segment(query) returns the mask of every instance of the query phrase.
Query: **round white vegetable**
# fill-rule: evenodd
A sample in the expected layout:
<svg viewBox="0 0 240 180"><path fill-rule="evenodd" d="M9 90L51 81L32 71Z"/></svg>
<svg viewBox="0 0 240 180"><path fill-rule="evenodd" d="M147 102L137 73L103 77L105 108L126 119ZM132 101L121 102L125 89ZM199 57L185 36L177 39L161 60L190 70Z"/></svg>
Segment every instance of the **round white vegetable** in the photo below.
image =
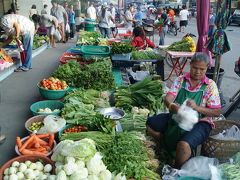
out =
<svg viewBox="0 0 240 180"><path fill-rule="evenodd" d="M75 158L73 157L66 157L65 160L66 165L68 163L75 163Z"/></svg>
<svg viewBox="0 0 240 180"><path fill-rule="evenodd" d="M18 176L15 174L11 174L9 178L9 180L18 180Z"/></svg>
<svg viewBox="0 0 240 180"><path fill-rule="evenodd" d="M28 160L25 162L25 166L26 165L29 167L32 162Z"/></svg>
<svg viewBox="0 0 240 180"><path fill-rule="evenodd" d="M35 170L37 167L36 163L31 163L29 167L30 169Z"/></svg>
<svg viewBox="0 0 240 180"><path fill-rule="evenodd" d="M55 165L56 167L64 165L64 164L60 162L56 162Z"/></svg>
<svg viewBox="0 0 240 180"><path fill-rule="evenodd" d="M47 164L46 166L45 164L44 171L44 172L48 172L46 173L51 172L52 168L52 165L51 164Z"/></svg>
<svg viewBox="0 0 240 180"><path fill-rule="evenodd" d="M17 168L13 167L10 167L9 170L9 174L16 174L17 172Z"/></svg>
<svg viewBox="0 0 240 180"><path fill-rule="evenodd" d="M26 164L22 163L21 162L19 169L20 172L25 172L27 169L28 168Z"/></svg>
<svg viewBox="0 0 240 180"><path fill-rule="evenodd" d="M24 173L28 179L30 179L34 178L34 174L35 175L32 169L27 169Z"/></svg>
<svg viewBox="0 0 240 180"><path fill-rule="evenodd" d="M5 175L3 179L4 180L9 180L9 176L7 175Z"/></svg>
<svg viewBox="0 0 240 180"><path fill-rule="evenodd" d="M17 172L18 179L24 179L24 174L21 172Z"/></svg>
<svg viewBox="0 0 240 180"><path fill-rule="evenodd" d="M37 178L39 179L37 180L46 180L48 176L44 174L43 174Z"/></svg>
<svg viewBox="0 0 240 180"><path fill-rule="evenodd" d="M9 168L6 168L4 171L4 175L8 175L9 173Z"/></svg>
<svg viewBox="0 0 240 180"><path fill-rule="evenodd" d="M56 175L52 175L48 176L48 179L46 180L56 180Z"/></svg>
<svg viewBox="0 0 240 180"><path fill-rule="evenodd" d="M40 175L40 171L38 170L34 170L33 172L36 177Z"/></svg>
<svg viewBox="0 0 240 180"><path fill-rule="evenodd" d="M12 164L12 167L19 167L20 163L18 161L14 161Z"/></svg>
<svg viewBox="0 0 240 180"><path fill-rule="evenodd" d="M35 163L37 167L36 168L37 170L42 171L44 169L44 165L40 162L39 161Z"/></svg>

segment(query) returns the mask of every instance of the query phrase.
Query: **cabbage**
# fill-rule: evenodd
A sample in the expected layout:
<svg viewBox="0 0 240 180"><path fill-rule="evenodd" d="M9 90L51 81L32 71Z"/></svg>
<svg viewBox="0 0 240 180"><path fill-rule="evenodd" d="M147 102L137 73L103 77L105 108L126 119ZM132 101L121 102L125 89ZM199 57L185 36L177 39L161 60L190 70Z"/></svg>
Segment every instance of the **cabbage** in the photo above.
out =
<svg viewBox="0 0 240 180"><path fill-rule="evenodd" d="M127 180L125 176L121 176L123 175L120 173L118 174L114 177L114 180Z"/></svg>
<svg viewBox="0 0 240 180"><path fill-rule="evenodd" d="M64 146L61 152L61 155L65 156L69 156L77 158L84 160L86 160L90 159L95 155L96 151L96 147L94 141L85 138L85 139L78 141L77 141L72 144L68 146Z"/></svg>
<svg viewBox="0 0 240 180"><path fill-rule="evenodd" d="M102 180L111 180L112 179L112 175L110 171L108 170L103 170L105 171L101 171L99 175L99 179Z"/></svg>
<svg viewBox="0 0 240 180"><path fill-rule="evenodd" d="M67 180L67 177L64 171L62 170L57 174L56 179L57 180Z"/></svg>
<svg viewBox="0 0 240 180"><path fill-rule="evenodd" d="M88 172L87 168L84 168L80 169L72 174L70 177L70 180L80 180L84 179L88 177Z"/></svg>
<svg viewBox="0 0 240 180"><path fill-rule="evenodd" d="M72 145L74 142L75 141L69 140L65 140L63 141L62 141L55 147L53 151L54 151L53 156L52 154L51 160L58 162L62 162L64 163L65 158L61 153L64 146L65 148Z"/></svg>
<svg viewBox="0 0 240 180"><path fill-rule="evenodd" d="M94 175L89 175L88 178L88 180L99 180L98 176Z"/></svg>
<svg viewBox="0 0 240 180"><path fill-rule="evenodd" d="M102 157L98 151L93 158L91 158L88 162L87 160L86 167L88 168L89 174L91 174L98 175L101 171L105 171L106 170L106 166L104 164L102 160Z"/></svg>

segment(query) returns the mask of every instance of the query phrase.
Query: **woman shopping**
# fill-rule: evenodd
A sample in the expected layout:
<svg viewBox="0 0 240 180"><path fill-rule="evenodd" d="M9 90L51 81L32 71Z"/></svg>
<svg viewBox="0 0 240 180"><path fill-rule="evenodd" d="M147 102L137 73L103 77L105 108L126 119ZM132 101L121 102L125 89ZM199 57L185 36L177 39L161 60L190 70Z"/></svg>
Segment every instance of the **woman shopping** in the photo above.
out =
<svg viewBox="0 0 240 180"><path fill-rule="evenodd" d="M208 67L209 61L209 57L205 54L201 52L197 52L192 58L190 65L190 72L185 75L178 77L174 82L171 88L166 95L165 102L170 112L165 114L160 114L156 116L150 117L147 122L147 129L148 133L156 139L157 143L161 144L160 141L164 145L166 150L175 158L175 167L180 168L191 156L194 151L198 145L202 144L208 137L213 127L214 129L213 117L217 117L220 115L221 107L219 94L218 89L214 81L206 77L206 72ZM186 100L186 105L190 107L198 113L198 122L189 130L185 130L180 127L178 123L174 120L173 115L179 113L179 108Z"/></svg>
<svg viewBox="0 0 240 180"><path fill-rule="evenodd" d="M153 48L155 47L155 44L152 42L147 38L146 39L145 33L142 27L135 27L133 31L133 37L134 37L131 43L136 49L136 50L140 50L145 49L148 47Z"/></svg>
<svg viewBox="0 0 240 180"><path fill-rule="evenodd" d="M99 28L102 35L102 38L110 38L110 27L111 21L114 22L114 20L112 16L111 17L111 13L112 12L108 11L108 6L104 5L98 15L99 23Z"/></svg>

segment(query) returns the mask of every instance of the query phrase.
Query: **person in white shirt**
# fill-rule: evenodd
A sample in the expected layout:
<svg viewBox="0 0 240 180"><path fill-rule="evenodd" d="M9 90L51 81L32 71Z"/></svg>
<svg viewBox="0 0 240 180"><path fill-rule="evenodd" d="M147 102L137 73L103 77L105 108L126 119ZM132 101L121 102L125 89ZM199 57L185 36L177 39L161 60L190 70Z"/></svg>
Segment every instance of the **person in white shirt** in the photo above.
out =
<svg viewBox="0 0 240 180"><path fill-rule="evenodd" d="M92 2L87 10L87 17L93 20L96 20L97 19L96 14L96 10L93 5L93 4Z"/></svg>
<svg viewBox="0 0 240 180"><path fill-rule="evenodd" d="M15 14L7 14L9 15L4 15L0 20L0 26L5 32L8 36L8 38L4 43L0 45L0 48L11 43L13 39L14 39L18 40L20 35L23 37L23 41L24 50L26 54L26 58L24 63L17 70L16 68L15 72L29 71L27 70L31 69L32 55L33 38L35 29L34 27L34 23L28 18L24 16Z"/></svg>
<svg viewBox="0 0 240 180"><path fill-rule="evenodd" d="M185 27L187 26L188 22L188 17L189 13L188 10L187 10L185 5L183 5L182 8L183 8L180 12L179 14L180 18L180 32L184 33L185 31Z"/></svg>
<svg viewBox="0 0 240 180"><path fill-rule="evenodd" d="M125 13L125 26L128 32L132 32L133 28L133 22L140 22L137 20L135 20L132 14L132 13L134 9L135 8L131 5L129 5L127 11Z"/></svg>
<svg viewBox="0 0 240 180"><path fill-rule="evenodd" d="M102 8L102 9L98 15L99 21L99 26L102 36L102 38L110 38L110 29L111 21L114 22L114 20L112 16L110 11L108 11L108 6L104 5Z"/></svg>

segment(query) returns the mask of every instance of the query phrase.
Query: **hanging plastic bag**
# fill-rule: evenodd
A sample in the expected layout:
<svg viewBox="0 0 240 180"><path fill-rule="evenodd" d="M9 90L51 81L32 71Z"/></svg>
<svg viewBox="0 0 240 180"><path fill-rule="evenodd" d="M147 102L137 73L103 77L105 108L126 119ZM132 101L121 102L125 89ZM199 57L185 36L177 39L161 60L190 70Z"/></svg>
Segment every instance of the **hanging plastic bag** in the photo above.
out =
<svg viewBox="0 0 240 180"><path fill-rule="evenodd" d="M235 125L232 126L232 127L226 130L224 130L221 132L213 136L210 136L215 139L226 140L239 140L240 138L240 129Z"/></svg>
<svg viewBox="0 0 240 180"><path fill-rule="evenodd" d="M69 24L66 24L66 33L70 33L70 28Z"/></svg>
<svg viewBox="0 0 240 180"><path fill-rule="evenodd" d="M26 60L26 54L24 50L23 43L18 39L16 39L18 47L20 54L22 64L24 64Z"/></svg>
<svg viewBox="0 0 240 180"><path fill-rule="evenodd" d="M40 134L51 133L55 133L59 131L66 125L66 121L58 116L54 115L49 115L45 117L43 122L44 124L44 126L37 132Z"/></svg>
<svg viewBox="0 0 240 180"><path fill-rule="evenodd" d="M56 29L54 35L54 36L56 40L57 41L61 41L62 37L58 29Z"/></svg>

